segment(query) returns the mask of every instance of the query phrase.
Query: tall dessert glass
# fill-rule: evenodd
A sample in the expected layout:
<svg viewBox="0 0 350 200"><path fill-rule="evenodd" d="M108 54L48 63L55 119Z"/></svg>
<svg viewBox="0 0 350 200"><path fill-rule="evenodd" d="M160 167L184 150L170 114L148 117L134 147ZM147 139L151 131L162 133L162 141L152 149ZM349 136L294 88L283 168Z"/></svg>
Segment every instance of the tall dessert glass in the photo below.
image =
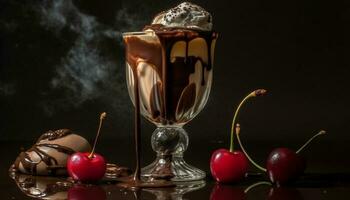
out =
<svg viewBox="0 0 350 200"><path fill-rule="evenodd" d="M203 31L188 29L173 29L148 30L141 32L132 32L124 33L123 37L126 49L126 77L129 94L135 107L136 113L135 117L137 127L139 126L139 115L141 114L151 122L155 124L157 128L153 133L151 139L152 148L158 154L154 162L142 169L142 178L147 180L162 179L177 181L183 181L198 180L205 177L205 172L186 163L183 158L183 154L187 148L189 143L188 135L182 127L196 116L204 107L208 99L212 82L213 61L215 45L217 37L216 33L212 31ZM140 126L136 128L136 132L140 130ZM135 140L140 140L138 135Z"/></svg>

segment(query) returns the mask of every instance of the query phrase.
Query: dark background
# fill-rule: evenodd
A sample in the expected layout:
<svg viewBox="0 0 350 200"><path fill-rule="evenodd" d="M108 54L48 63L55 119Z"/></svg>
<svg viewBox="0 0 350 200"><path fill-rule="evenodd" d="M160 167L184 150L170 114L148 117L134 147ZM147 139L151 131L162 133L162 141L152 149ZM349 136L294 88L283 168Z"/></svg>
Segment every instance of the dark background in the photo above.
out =
<svg viewBox="0 0 350 200"><path fill-rule="evenodd" d="M213 13L214 29L221 34L217 44L212 92L206 107L196 118L185 127L190 136L190 147L186 154L188 159L201 155L198 165L207 170L210 154L215 148L228 147L230 127L234 110L241 99L251 91L258 88L266 88L270 95L252 100L242 110L239 118L242 128L242 139L253 156L262 162L273 147L285 146L296 149L320 129L326 129L329 134L319 139L304 153L310 157L309 170L327 172L344 172L350 170L350 164L347 154L350 150L349 96L349 39L349 4L344 1L281 1L237 0L233 1L193 1ZM150 1L122 0L58 0L54 1L38 0L21 1L17 0L8 1L0 0L0 140L13 145L9 151L16 152L21 147L27 148L45 131L50 129L69 128L83 135L92 142L98 123L99 114L105 110L108 114L103 129L100 151L110 159L128 165L132 162L133 128L133 108L126 89L125 78L124 51L120 32L141 30L157 12L174 6L181 1L159 0ZM153 155L149 145L151 132L156 128L150 123L143 120L143 148L149 158L145 162L149 162ZM123 154L123 161L119 158Z"/></svg>

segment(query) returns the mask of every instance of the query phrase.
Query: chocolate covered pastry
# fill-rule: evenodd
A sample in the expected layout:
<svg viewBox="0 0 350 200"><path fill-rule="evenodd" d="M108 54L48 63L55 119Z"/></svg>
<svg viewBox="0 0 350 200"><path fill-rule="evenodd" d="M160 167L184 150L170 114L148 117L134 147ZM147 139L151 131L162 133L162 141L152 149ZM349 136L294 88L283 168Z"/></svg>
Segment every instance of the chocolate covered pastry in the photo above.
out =
<svg viewBox="0 0 350 200"><path fill-rule="evenodd" d="M84 138L74 133L68 129L60 129L55 131L49 131L43 134L30 149L20 153L15 162L11 167L13 171L17 171L22 173L36 175L67 175L66 166L66 162L68 157L72 154L76 152L87 152L91 150L91 147L88 141Z"/></svg>

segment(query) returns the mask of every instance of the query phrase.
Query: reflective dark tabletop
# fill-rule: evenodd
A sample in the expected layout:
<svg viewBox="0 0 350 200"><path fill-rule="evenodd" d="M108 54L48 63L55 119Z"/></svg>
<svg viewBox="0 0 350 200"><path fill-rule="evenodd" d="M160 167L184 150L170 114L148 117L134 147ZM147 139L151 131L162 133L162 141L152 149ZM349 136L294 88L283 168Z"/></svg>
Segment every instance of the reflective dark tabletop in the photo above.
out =
<svg viewBox="0 0 350 200"><path fill-rule="evenodd" d="M114 181L102 181L96 184L85 185L79 184L73 184L64 177L52 177L34 176L19 174L11 177L8 171L9 167L18 153L21 147L28 147L31 143L9 142L6 143L2 142L0 149L4 156L1 166L0 189L1 199L82 199L86 200L91 199L97 200L101 199L133 199L156 200L207 199L217 200L226 199L292 199L296 200L301 199L350 199L350 173L345 172L340 173L325 169L330 172L319 170L308 170L304 175L294 182L287 186L281 187L276 187L270 184L264 175L256 173L253 168L249 175L245 180L235 184L225 185L216 184L208 172L208 165L206 157L194 156L201 152L190 152L187 157L192 159L192 163L203 168L207 171L207 177L204 181L186 182L178 183L176 187L135 190L131 190L118 187ZM100 149L105 155L112 154L113 150L113 144L103 144ZM124 154L116 153L121 163L132 162L132 158L128 153ZM153 155L145 151L146 155ZM118 148L126 148L122 146Z"/></svg>
<svg viewBox="0 0 350 200"><path fill-rule="evenodd" d="M232 1L192 0L213 14L214 28L220 34L216 50L212 90L204 111L186 126L190 139L190 144L184 156L188 163L205 171L207 175L205 181L179 184L176 188L147 189L135 191L118 188L115 182L103 182L93 185L72 185L65 178L20 176L10 178L8 170L21 150L30 148L33 143L44 131L60 128L71 128L92 142L95 135L98 113L108 111L108 120L104 121L103 133L96 151L105 157L108 162L131 168L135 167L133 128L133 106L128 94L125 78L125 56L121 32L141 30L152 21L154 15L177 4L181 0L156 0L150 1L128 0L58 0L54 1L34 0L0 0L0 8L0 199L110 199L267 199L350 199L350 159L346 152L350 152L350 114L349 43L345 36L350 32L348 24L350 1L284 1L238 0ZM304 175L289 186L278 188L270 185L264 175L253 174L258 171L254 167L249 168L250 176L238 183L230 185L217 185L210 175L209 165L210 157L214 150L228 147L230 127L234 108L243 96L253 89L265 87L270 94L249 105L240 119L242 131L247 133L244 142L250 153L259 164L264 165L269 152L276 147L298 148L315 130L326 129L330 134L313 143L304 153L307 159L307 167ZM142 166L151 163L155 155L150 145L150 136L155 127L151 123L142 121ZM31 197L22 192L31 193Z"/></svg>

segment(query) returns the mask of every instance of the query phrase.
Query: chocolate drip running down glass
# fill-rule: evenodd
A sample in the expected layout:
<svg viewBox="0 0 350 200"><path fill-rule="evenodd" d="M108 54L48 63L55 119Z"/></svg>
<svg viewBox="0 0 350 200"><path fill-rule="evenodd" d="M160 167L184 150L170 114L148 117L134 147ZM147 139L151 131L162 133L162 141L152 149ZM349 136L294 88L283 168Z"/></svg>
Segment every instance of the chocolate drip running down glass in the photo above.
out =
<svg viewBox="0 0 350 200"><path fill-rule="evenodd" d="M206 173L186 163L183 159L183 154L188 145L188 135L182 127L197 115L204 107L208 99L212 82L212 72L214 52L217 34L210 30L203 30L195 28L190 28L168 27L157 23L150 26L146 26L145 31L124 33L123 37L126 49L126 75L129 94L135 106L135 121L136 143L139 143L140 125L139 123L141 114L158 127L154 132L151 139L153 150L157 152L157 157L155 161L142 169L142 178L148 180L159 179L163 179L175 181L186 181L203 179ZM140 156L139 144L137 144L138 151L137 156ZM185 4L193 5L194 4L184 3L178 6ZM211 16L209 16L208 21L211 20ZM136 172L135 176L140 176Z"/></svg>

